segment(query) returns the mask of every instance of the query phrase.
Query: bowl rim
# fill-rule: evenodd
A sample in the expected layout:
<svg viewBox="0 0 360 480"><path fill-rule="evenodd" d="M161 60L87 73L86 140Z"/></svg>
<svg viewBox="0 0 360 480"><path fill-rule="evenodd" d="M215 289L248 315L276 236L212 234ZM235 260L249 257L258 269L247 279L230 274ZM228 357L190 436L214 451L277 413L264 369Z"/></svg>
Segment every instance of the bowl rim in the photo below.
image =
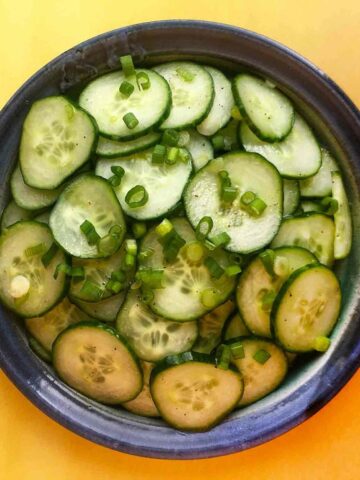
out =
<svg viewBox="0 0 360 480"><path fill-rule="evenodd" d="M261 435L243 440L231 436L232 430L231 421L225 422L214 430L201 434L185 434L172 430L172 434L159 445L159 437L163 434L151 424L145 426L131 419L121 419L124 432L129 436L125 440L112 438L110 433L98 429L105 426L110 427L112 422L105 423L107 407L99 408L97 404L79 396L53 378L48 368L39 361L38 379L25 381L26 373L31 378L31 372L24 367L22 371L17 370L18 361L8 359L5 347L0 345L0 364L4 372L22 393L43 412L62 425L87 439L107 447L127 453L148 457L172 459L186 459L205 458L233 453L259 445L286 432L314 414L340 391L360 366L360 341L354 344L353 349L342 372L341 378L336 378L336 384L330 382L319 387L312 377L306 386L309 393L316 389L316 399L305 406L297 402L292 415L281 419L277 413L272 413L279 423L261 425ZM49 67L54 67L65 59L74 50L84 48L111 37L141 31L178 28L195 29L204 29L210 32L226 32L275 49L300 64L326 84L351 116L360 131L360 112L352 101L338 85L320 69L308 60L284 45L265 36L242 28L221 23L196 20L163 20L165 21L146 22L115 29L88 39L56 57L41 68L24 83L7 102L0 113L0 125L10 111L15 100L43 75ZM92 415L98 415L97 421L84 424L83 420L92 419ZM144 438L138 439L139 435L148 436L148 440L143 444ZM222 433L227 432L222 442L218 439ZM171 436L176 440L174 445L168 443ZM259 420L253 415L254 425ZM71 412L69 406L74 408Z"/></svg>

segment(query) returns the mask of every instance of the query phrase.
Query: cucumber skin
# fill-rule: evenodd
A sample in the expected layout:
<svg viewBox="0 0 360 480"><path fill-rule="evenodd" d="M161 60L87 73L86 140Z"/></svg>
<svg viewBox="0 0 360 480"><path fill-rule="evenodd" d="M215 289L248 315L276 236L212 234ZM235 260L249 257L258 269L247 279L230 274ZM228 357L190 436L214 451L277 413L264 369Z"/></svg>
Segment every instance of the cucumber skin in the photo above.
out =
<svg viewBox="0 0 360 480"><path fill-rule="evenodd" d="M214 100L215 96L215 92L214 83L211 75L207 72L206 72L209 76L211 80L212 88L212 94L211 99L207 108L204 112L201 117L197 119L192 122L176 127L176 130L181 130L190 128L194 128L204 120L208 115L212 107ZM171 100L169 110L165 118L160 122L153 127L152 128L159 126L160 130L167 130L160 127L163 122L170 114L171 109L172 105L172 101ZM168 61L170 62L165 62L159 65L174 63L181 63L181 61ZM206 71L201 65L193 62L186 61L186 63L192 63L198 67L200 66L202 68ZM169 87L170 98L172 98L171 88ZM155 72L162 76L161 74L152 68ZM167 80L163 77L166 82L169 85Z"/></svg>
<svg viewBox="0 0 360 480"><path fill-rule="evenodd" d="M63 289L58 299L48 308L38 314L34 315L27 315L19 313L15 308L7 304L0 298L0 302L8 309L13 312L17 315L22 318L32 318L42 316L46 314L62 301L66 296L69 289L70 283L69 277L65 276L64 285ZM11 228L17 226L21 223L33 223L38 224L50 230L51 235L52 233L49 226L41 222L38 222L34 220L23 220L11 225L4 230L8 231ZM4 234L4 232L1 232L0 239L0 246L3 238L1 238ZM69 259L69 257L65 251L63 251L65 255L65 259Z"/></svg>
<svg viewBox="0 0 360 480"><path fill-rule="evenodd" d="M75 102L71 99L64 95L52 95L44 98L65 98L73 107L87 115L91 122L93 127L94 133L94 139L88 156L80 166L75 170L65 177L57 184L52 186L53 189L55 189L64 183L68 179L77 173L85 165L87 161L91 161L96 153L96 150L98 142L99 130L95 118L81 107ZM36 188L40 190L49 190L49 188L44 189L44 188L35 187L27 183L25 176L21 167L21 163L19 159L19 167L24 180L24 183L31 187ZM30 107L28 114L29 114L32 107L37 103L45 99L43 98L33 102ZM21 139L22 138L25 120L24 119L21 129L20 139ZM20 158L20 152L21 140L20 140L19 153Z"/></svg>
<svg viewBox="0 0 360 480"><path fill-rule="evenodd" d="M161 137L161 136L160 132L158 136L155 140L148 144L144 147L141 146L136 148L135 147L131 150L125 153L107 154L106 154L99 152L99 154L96 150L97 157L98 156L105 159L114 159L128 156L137 153L141 152L147 149L152 147L158 143L160 143ZM109 136L105 138L109 139Z"/></svg>
<svg viewBox="0 0 360 480"><path fill-rule="evenodd" d="M164 112L161 118L156 123L145 129L135 134L131 134L124 136L120 137L116 135L107 134L100 130L97 124L95 119L85 110L81 107L77 107L86 112L94 121L97 127L97 133L106 138L116 141L124 141L133 140L138 138L142 136L159 127L164 120L169 116L171 108L172 102L171 90L169 85L165 78L158 74L155 70L151 69L153 71L157 74L162 77L165 83L168 94L168 100L167 107ZM105 75L108 73L114 73L116 70L102 74ZM80 97L83 92L88 85L87 84L81 93ZM100 77L95 78L90 81L95 80ZM117 71L121 71L121 69L117 69ZM96 147L97 145L98 139L96 142Z"/></svg>
<svg viewBox="0 0 360 480"><path fill-rule="evenodd" d="M295 112L293 109L292 119L290 127L284 136L280 138L275 137L271 137L262 134L262 133L256 126L248 115L246 110L237 91L236 84L237 79L243 75L239 74L234 77L232 84L232 89L235 102L242 116L245 120L247 124L254 134L260 139L269 143L275 143L284 140L288 136L292 129L294 124L295 118ZM238 137L240 141L240 144L242 144L240 135L238 133Z"/></svg>
<svg viewBox="0 0 360 480"><path fill-rule="evenodd" d="M156 396L153 395L152 386L157 375L169 368L175 367L185 363L188 363L193 361L212 365L216 365L214 356L209 355L191 351L176 355L168 356L155 366L151 373L149 385L151 394L156 407L164 420L169 421L162 414L156 401ZM241 394L234 407L231 408L218 417L210 424L203 428L179 428L172 425L172 423L168 422L172 427L182 431L195 432L206 432L219 423L236 408L236 406L241 399L244 391L244 383L242 375L235 366L230 364L228 369L237 374L241 382L242 386Z"/></svg>
<svg viewBox="0 0 360 480"><path fill-rule="evenodd" d="M333 273L334 273L330 268L320 263L315 263L307 265L299 269L294 271L282 286L279 292L274 301L271 312L270 317L270 324L271 334L274 342L284 350L293 353L307 353L306 351L293 349L285 349L285 347L277 337L276 328L276 319L277 311L289 287L293 282L299 276L306 271L311 269L320 267ZM342 293L341 288L339 288L340 298L340 306L339 310L341 313ZM335 322L333 328L328 334L329 336L335 327L337 322ZM310 350L311 353L314 350Z"/></svg>
<svg viewBox="0 0 360 480"><path fill-rule="evenodd" d="M55 358L56 354L56 347L62 336L69 331L77 328L88 327L100 329L114 336L117 340L123 344L130 354L134 361L139 371L139 373L142 379L142 389L143 387L143 375L140 361L125 338L121 336L119 332L114 328L109 325L102 323L98 321L83 321L69 326L58 335L53 344L51 355L51 359L54 367L54 369L59 378L61 378L56 368Z"/></svg>

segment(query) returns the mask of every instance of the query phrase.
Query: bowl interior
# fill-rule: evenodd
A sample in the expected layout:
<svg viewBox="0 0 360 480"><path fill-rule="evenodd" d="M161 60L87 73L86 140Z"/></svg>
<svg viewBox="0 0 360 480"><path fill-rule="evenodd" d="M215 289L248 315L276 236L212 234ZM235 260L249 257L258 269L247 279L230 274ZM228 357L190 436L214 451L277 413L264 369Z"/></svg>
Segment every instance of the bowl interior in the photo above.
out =
<svg viewBox="0 0 360 480"><path fill-rule="evenodd" d="M359 113L341 91L322 73L295 54L260 36L235 28L201 22L159 22L130 27L112 32L91 40L65 53L46 66L21 88L2 111L0 118L0 174L3 181L0 193L0 209L5 206L9 198L9 178L17 160L17 152L23 119L33 101L48 95L64 93L75 97L81 86L99 74L118 68L118 56L131 52L138 65L147 66L174 59L188 59L220 67L229 73L235 73L243 69L255 72L272 80L292 99L297 109L314 129L318 138L332 150L341 166L352 208L354 229L352 254L336 267L343 288L343 304L341 317L333 333L332 347L325 355L311 356L291 371L286 381L278 390L251 406L233 413L224 423L207 433L187 434L171 429L160 420L142 418L125 411L100 405L75 392L58 380L51 369L35 356L29 349L21 320L0 306L0 364L18 387L41 409L67 427L92 440L118 450L141 455L168 458L198 458L234 452L263 442L287 430L309 416L337 392L353 373L358 365L360 354L360 320L359 316L360 258L357 254L360 246L360 210L359 206L360 170L357 154L360 150L359 132L360 128Z"/></svg>

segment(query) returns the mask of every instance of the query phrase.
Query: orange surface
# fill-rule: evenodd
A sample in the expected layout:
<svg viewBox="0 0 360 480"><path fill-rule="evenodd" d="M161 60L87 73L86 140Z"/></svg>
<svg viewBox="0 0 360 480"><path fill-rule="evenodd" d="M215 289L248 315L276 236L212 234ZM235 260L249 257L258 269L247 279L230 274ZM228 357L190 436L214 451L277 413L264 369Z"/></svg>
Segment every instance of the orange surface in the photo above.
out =
<svg viewBox="0 0 360 480"><path fill-rule="evenodd" d="M358 443L360 438L360 417L359 413L360 377L359 372L340 393L323 409L308 421L286 434L266 444L248 451L216 459L193 461L163 461L139 458L111 451L93 444L67 431L48 418L31 405L0 372L0 480L149 480L204 480L220 479L225 480L309 480L358 480L360 476L360 459ZM345 0L338 2L331 0L196 0L139 0L132 2L109 0L0 0L0 107L4 104L17 88L34 72L53 57L75 44L99 33L124 25L143 21L170 18L189 18L222 21L257 31L284 43L310 59L340 84L356 104L360 106L360 68L359 49L360 0Z"/></svg>

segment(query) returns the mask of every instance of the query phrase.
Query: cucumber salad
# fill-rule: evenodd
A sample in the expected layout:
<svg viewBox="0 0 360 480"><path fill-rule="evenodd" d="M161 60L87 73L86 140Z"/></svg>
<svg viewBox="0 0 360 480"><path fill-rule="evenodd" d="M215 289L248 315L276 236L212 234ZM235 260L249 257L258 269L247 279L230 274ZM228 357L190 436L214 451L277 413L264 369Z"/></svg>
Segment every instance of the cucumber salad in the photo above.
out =
<svg viewBox="0 0 360 480"><path fill-rule="evenodd" d="M76 99L53 95L34 102L24 121L19 150L19 161L10 179L12 198L2 213L0 244L0 298L3 304L23 318L31 349L43 360L50 363L62 381L90 399L144 416L162 417L169 425L182 431L204 431L214 426L235 409L247 407L279 387L299 356L311 352L324 352L331 348L331 334L340 314L341 290L333 265L350 253L352 233L350 209L340 169L331 152L319 141L289 98L269 80L243 72L231 78L219 69L186 61L170 62L151 68L135 68L130 54L120 58L120 70L102 75L88 83Z"/></svg>

